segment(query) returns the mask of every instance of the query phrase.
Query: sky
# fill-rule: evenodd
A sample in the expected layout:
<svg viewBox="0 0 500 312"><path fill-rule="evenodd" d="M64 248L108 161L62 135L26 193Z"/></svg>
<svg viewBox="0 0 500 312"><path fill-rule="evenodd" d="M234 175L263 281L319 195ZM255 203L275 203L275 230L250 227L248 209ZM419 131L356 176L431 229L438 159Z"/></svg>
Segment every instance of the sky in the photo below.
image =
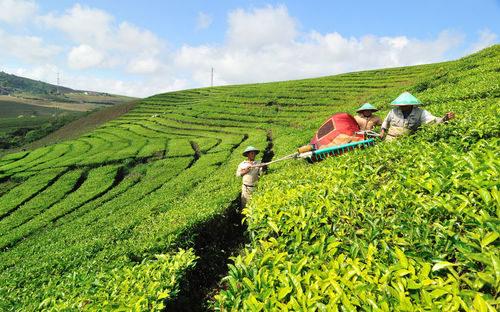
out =
<svg viewBox="0 0 500 312"><path fill-rule="evenodd" d="M0 71L81 90L87 90L139 97L146 97L165 92L204 87L250 83L290 80L319 77L355 71L424 64L458 59L500 42L500 0L421 0L341 1L333 0L259 1L223 0L219 1L123 0L46 0L42 1L22 0L0 0Z"/></svg>

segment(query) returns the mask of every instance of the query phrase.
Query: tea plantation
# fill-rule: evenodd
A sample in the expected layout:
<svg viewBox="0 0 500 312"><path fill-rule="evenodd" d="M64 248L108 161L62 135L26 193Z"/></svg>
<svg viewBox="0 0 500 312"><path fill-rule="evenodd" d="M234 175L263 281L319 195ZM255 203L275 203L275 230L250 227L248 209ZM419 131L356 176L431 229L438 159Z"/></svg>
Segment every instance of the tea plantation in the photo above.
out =
<svg viewBox="0 0 500 312"><path fill-rule="evenodd" d="M500 307L500 199L498 178L500 171L500 46L495 46L454 62L360 72L306 80L207 88L160 94L143 100L132 111L77 139L30 151L6 155L0 159L0 311L146 311L211 309L227 311L495 311ZM453 110L458 118L444 124L424 126L419 132L392 143L378 142L375 148L360 150L310 165L298 160L273 164L262 178L248 208L240 212L236 204L242 183L234 174L245 146L261 147L264 161L294 153L297 147L307 143L325 119L336 112L352 112L367 101L380 108L382 119L390 108L389 103L407 89L436 117ZM233 258L219 293L205 307L182 299L193 288L193 274L213 276L210 265L214 266L231 252L221 249L229 240L244 240L234 234L242 212L249 242Z"/></svg>

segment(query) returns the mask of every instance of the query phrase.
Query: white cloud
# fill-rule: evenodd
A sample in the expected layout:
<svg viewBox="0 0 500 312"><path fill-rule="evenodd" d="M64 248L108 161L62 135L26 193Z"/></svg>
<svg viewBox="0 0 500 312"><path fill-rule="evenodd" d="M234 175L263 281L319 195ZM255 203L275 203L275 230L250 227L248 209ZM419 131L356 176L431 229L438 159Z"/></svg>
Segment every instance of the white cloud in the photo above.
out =
<svg viewBox="0 0 500 312"><path fill-rule="evenodd" d="M102 10L83 7L79 4L76 4L73 8L66 10L64 15L56 16L52 13L39 18L40 22L47 27L61 30L69 36L75 43L92 45L100 43L105 43L107 38L111 32L111 24L114 20L114 17L108 13Z"/></svg>
<svg viewBox="0 0 500 312"><path fill-rule="evenodd" d="M100 78L93 76L80 75L66 72L63 68L58 67L54 65L42 65L30 69L22 68L6 68L4 71L20 76L53 84L57 84L57 76L59 75L61 85L78 90L87 90L139 97L145 97L160 93L185 89L190 87L188 80L174 78L167 73L163 75L154 76L140 81L129 81L120 79L108 78Z"/></svg>
<svg viewBox="0 0 500 312"><path fill-rule="evenodd" d="M297 23L289 16L287 8L281 5L276 8L269 6L263 9L256 8L251 12L247 12L241 8L229 13L229 28L226 33L229 40L229 44L242 48L246 47L252 49L265 45L274 44L281 44L286 43L294 39L297 35Z"/></svg>
<svg viewBox="0 0 500 312"><path fill-rule="evenodd" d="M149 51L150 54L156 54L163 50L165 45L164 41L160 39L148 30L142 30L135 26L127 22L122 22L118 25L115 25L115 20L113 16L106 12L98 9L83 7L77 3L72 9L66 10L65 14L58 16L51 14L44 16L39 19L45 26L57 29L65 33L77 44L84 44L109 50L121 52L126 52Z"/></svg>
<svg viewBox="0 0 500 312"><path fill-rule="evenodd" d="M209 85L209 72L211 67L215 68L215 85L273 81L315 77L359 70L401 66L443 61L443 55L451 49L457 48L464 40L463 34L445 30L434 40L427 41L409 38L405 36L393 37L380 37L373 35L366 35L359 38L352 37L347 38L336 32L323 34L313 31L307 34L300 34L297 30L297 23L289 16L285 6L273 7L269 6L263 9L255 9L251 11L237 10L229 14L229 28L227 32L227 42L221 46L205 45L195 47L184 45L175 55L173 63L176 67L192 73L193 80L203 86Z"/></svg>
<svg viewBox="0 0 500 312"><path fill-rule="evenodd" d="M66 10L64 14L60 16L49 14L40 18L40 22L47 27L57 29L68 35L77 46L72 48L68 56L68 64L73 69L104 68L110 68L122 65L129 72L142 74L147 73L152 73L161 69L161 63L157 58L165 49L165 42L148 30L143 30L127 22L122 22L117 26L113 16L102 10L86 7L76 4L73 8Z"/></svg>
<svg viewBox="0 0 500 312"><path fill-rule="evenodd" d="M0 52L5 55L19 59L25 62L32 63L44 62L58 55L63 50L60 47L44 43L43 37L8 35L0 28Z"/></svg>
<svg viewBox="0 0 500 312"><path fill-rule="evenodd" d="M33 1L24 1L4 0L0 0L0 22L13 23L21 23L25 21L29 18L35 15L35 14L38 9L38 5Z"/></svg>
<svg viewBox="0 0 500 312"><path fill-rule="evenodd" d="M493 45L497 43L498 43L498 38L497 34L493 33L488 29L484 29L479 31L478 32L480 36L478 40L470 49L467 54L474 53L479 51L485 48Z"/></svg>
<svg viewBox="0 0 500 312"><path fill-rule="evenodd" d="M83 44L77 47L72 48L72 49L68 55L68 65L70 69L78 70L90 68L95 67L99 65L104 61L105 55L101 52L88 45Z"/></svg>
<svg viewBox="0 0 500 312"><path fill-rule="evenodd" d="M16 75L28 78L35 80L43 81L47 83L53 84L57 84L57 74L61 71L57 66L50 64L46 64L48 65L39 66L29 69L23 68L19 68L7 69L7 71Z"/></svg>
<svg viewBox="0 0 500 312"><path fill-rule="evenodd" d="M143 58L138 57L138 58L133 59L131 60L126 68L127 73L140 74L152 74L161 70L164 66L161 62L154 58L145 57Z"/></svg>
<svg viewBox="0 0 500 312"><path fill-rule="evenodd" d="M156 55L165 49L165 42L156 36L148 30L142 30L126 22L122 22L118 27L118 29L113 29L113 31L106 39L107 43L103 43L107 48L114 50L146 53L149 55Z"/></svg>
<svg viewBox="0 0 500 312"><path fill-rule="evenodd" d="M205 29L207 28L212 24L213 20L213 19L210 15L200 12L199 11L197 24L196 29L197 30Z"/></svg>

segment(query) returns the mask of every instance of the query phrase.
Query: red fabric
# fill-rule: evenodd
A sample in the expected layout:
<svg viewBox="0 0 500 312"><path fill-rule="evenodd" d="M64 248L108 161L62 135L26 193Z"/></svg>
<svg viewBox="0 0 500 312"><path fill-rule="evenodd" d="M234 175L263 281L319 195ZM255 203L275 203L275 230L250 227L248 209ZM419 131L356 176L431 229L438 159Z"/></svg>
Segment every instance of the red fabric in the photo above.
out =
<svg viewBox="0 0 500 312"><path fill-rule="evenodd" d="M327 119L319 129L312 139L310 143L315 145L316 149L320 149L322 145L326 145L331 144L340 134L351 137L354 136L355 132L359 131L359 127L355 119L350 115L346 113L339 113L333 115ZM358 135L358 136L362 138L362 135Z"/></svg>

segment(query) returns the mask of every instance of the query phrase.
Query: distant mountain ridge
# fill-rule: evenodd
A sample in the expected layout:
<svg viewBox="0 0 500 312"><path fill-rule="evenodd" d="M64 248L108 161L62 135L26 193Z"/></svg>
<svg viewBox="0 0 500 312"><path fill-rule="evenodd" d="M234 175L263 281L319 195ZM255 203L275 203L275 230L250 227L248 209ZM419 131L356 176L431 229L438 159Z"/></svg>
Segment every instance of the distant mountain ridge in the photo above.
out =
<svg viewBox="0 0 500 312"><path fill-rule="evenodd" d="M40 81L18 76L11 74L6 73L2 71L0 74L0 95L6 95L20 93L45 94L54 94L59 93L63 94L70 93L84 93L90 91L75 90L67 87L55 85ZM106 93L95 92L91 92L94 94L104 94Z"/></svg>

